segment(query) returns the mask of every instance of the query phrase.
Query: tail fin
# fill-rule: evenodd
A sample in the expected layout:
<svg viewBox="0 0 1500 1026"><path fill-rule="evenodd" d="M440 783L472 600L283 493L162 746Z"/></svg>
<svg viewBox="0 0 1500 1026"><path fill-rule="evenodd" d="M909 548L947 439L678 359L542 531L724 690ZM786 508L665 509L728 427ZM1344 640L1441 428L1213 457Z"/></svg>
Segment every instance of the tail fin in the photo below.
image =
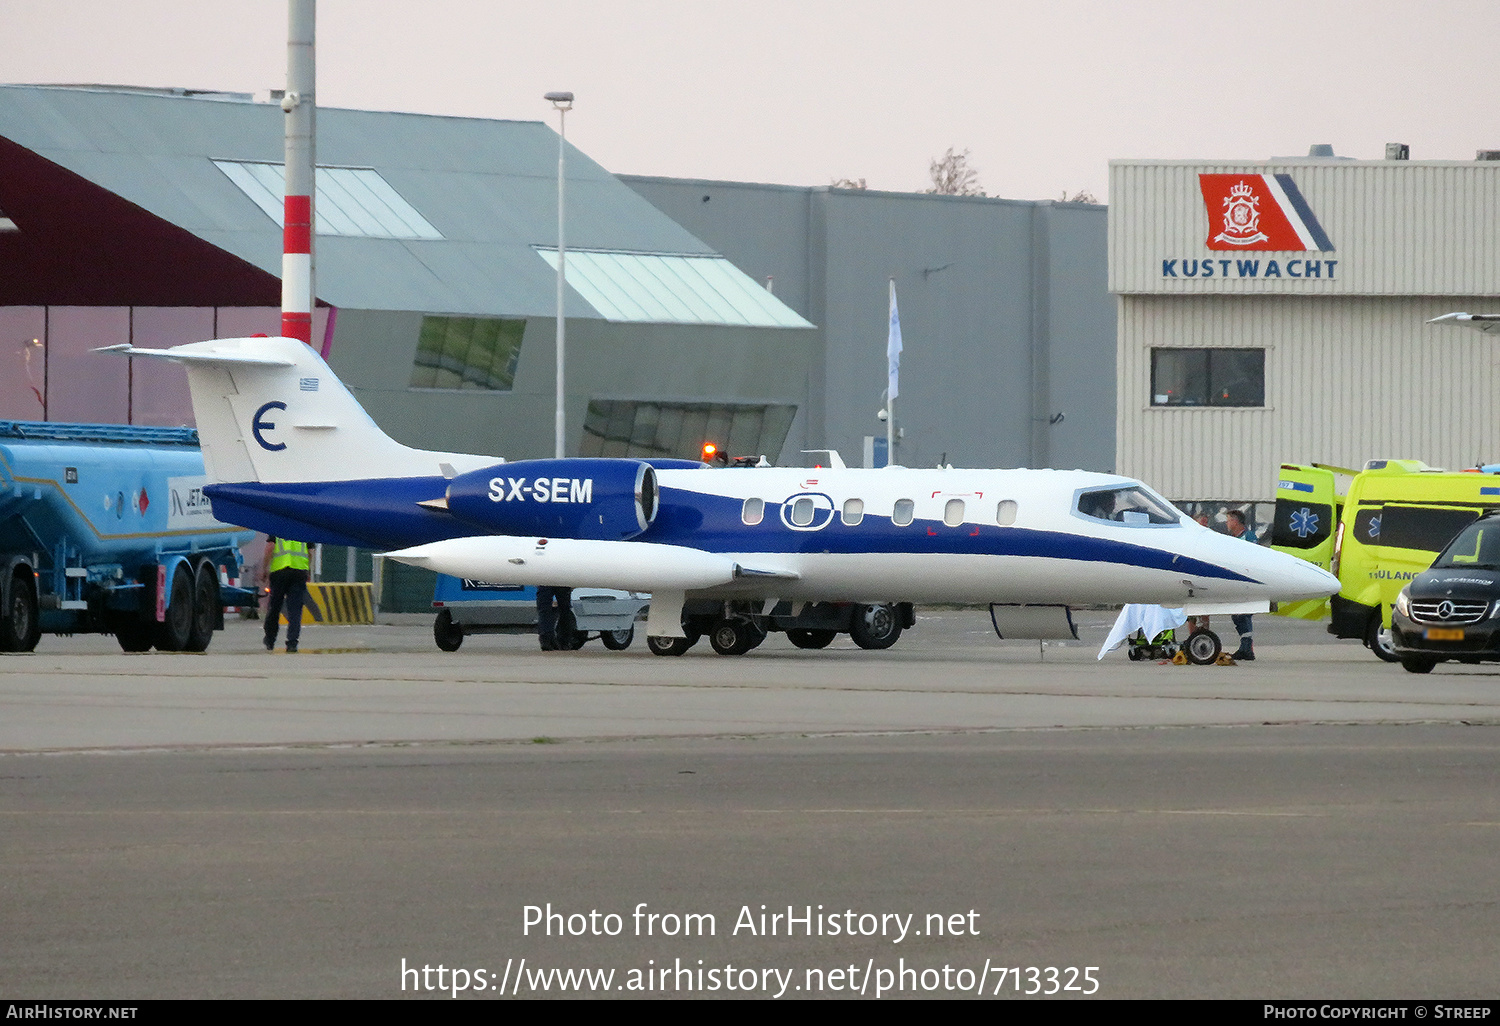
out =
<svg viewBox="0 0 1500 1026"><path fill-rule="evenodd" d="M378 427L313 348L295 339L259 337L211 340L158 350L116 345L100 351L171 360L186 367L206 472L212 482L257 482L275 483L441 475L450 476L502 462L498 457L434 452L410 448L393 440Z"/></svg>

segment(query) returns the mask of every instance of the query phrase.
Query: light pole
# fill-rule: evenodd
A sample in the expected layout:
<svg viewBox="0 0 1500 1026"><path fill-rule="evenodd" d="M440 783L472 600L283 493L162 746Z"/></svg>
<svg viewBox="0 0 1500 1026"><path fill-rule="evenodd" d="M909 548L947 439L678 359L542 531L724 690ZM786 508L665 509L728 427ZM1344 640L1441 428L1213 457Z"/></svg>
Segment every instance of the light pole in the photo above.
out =
<svg viewBox="0 0 1500 1026"><path fill-rule="evenodd" d="M564 297L566 276L565 263L565 114L572 109L574 94L569 91L547 92L544 98L552 103L559 114L558 182L557 186L558 206L556 304L556 399L555 422L555 457L560 459L565 456L565 334Z"/></svg>

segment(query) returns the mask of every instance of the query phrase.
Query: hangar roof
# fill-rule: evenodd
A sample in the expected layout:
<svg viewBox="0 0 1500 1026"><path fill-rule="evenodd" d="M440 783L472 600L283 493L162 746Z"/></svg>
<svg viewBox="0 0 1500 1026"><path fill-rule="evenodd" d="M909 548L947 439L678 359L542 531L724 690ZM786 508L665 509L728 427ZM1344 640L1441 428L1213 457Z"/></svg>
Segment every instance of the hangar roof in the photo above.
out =
<svg viewBox="0 0 1500 1026"><path fill-rule="evenodd" d="M340 205L355 217L319 218L316 283L319 299L340 307L499 316L551 316L555 310L555 273L542 251L556 248L557 133L542 123L319 108L317 150L320 172L319 197L331 216ZM278 105L231 96L119 90L108 87L0 86L0 135L246 262L279 278L282 250L279 211L268 209L253 183L282 172L284 116ZM712 250L570 144L567 161L568 250L716 258ZM568 317L628 319L593 305L572 291L566 300ZM359 218L358 200L380 196L386 203L373 217ZM764 323L807 325L784 306ZM749 278L731 267L736 288L754 287Z"/></svg>

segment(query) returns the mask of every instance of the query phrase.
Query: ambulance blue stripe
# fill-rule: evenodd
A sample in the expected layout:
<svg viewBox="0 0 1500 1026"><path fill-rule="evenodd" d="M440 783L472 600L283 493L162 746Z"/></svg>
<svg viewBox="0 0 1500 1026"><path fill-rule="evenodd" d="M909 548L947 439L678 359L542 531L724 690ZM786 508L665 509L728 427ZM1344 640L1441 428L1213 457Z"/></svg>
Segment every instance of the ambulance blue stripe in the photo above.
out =
<svg viewBox="0 0 1500 1026"><path fill-rule="evenodd" d="M1275 177L1320 251L1325 252L1334 252L1335 248L1290 175L1278 173Z"/></svg>

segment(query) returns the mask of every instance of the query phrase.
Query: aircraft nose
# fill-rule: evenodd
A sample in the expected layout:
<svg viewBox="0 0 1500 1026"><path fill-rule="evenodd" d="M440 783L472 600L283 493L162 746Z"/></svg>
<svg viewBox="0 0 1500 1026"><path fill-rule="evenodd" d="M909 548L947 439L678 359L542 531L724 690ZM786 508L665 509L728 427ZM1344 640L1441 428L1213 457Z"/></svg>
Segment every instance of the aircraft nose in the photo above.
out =
<svg viewBox="0 0 1500 1026"><path fill-rule="evenodd" d="M1275 557L1266 579L1274 593L1272 597L1279 601L1287 601L1327 597L1338 592L1341 586L1338 578L1310 562L1280 552L1266 552L1267 556Z"/></svg>

